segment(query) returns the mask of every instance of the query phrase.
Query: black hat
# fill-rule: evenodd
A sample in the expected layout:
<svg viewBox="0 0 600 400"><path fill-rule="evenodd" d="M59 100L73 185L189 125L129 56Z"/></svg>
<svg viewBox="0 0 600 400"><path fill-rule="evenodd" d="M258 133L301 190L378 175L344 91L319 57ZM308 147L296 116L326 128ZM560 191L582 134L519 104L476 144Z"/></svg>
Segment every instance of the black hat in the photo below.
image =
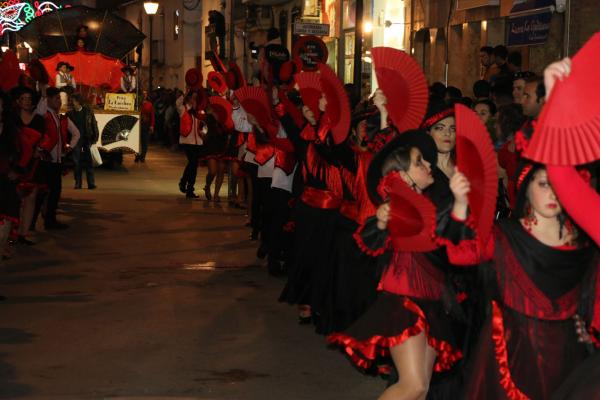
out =
<svg viewBox="0 0 600 400"><path fill-rule="evenodd" d="M73 66L72 66L67 62L61 61L57 64L56 71L59 71L62 66L66 65L69 70L72 71L75 69Z"/></svg>
<svg viewBox="0 0 600 400"><path fill-rule="evenodd" d="M379 205L384 201L378 192L377 188L382 177L382 168L385 162L392 153L396 150L403 147L407 148L416 147L422 152L424 158L432 165L437 165L437 148L433 139L423 129L411 130L398 135L382 148L379 152L375 154L369 166L367 173L367 188L370 199L374 204Z"/></svg>
<svg viewBox="0 0 600 400"><path fill-rule="evenodd" d="M429 104L427 112L421 126L422 129L428 129L436 123L445 118L450 116L454 116L454 105L447 102L439 99L431 98Z"/></svg>

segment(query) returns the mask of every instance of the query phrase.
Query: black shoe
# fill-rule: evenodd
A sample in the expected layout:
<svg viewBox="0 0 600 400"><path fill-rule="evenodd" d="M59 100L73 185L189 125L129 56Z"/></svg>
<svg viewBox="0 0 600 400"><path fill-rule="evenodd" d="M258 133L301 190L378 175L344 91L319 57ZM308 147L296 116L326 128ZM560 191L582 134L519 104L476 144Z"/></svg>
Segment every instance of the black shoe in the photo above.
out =
<svg viewBox="0 0 600 400"><path fill-rule="evenodd" d="M280 277L285 275L285 271L283 267L280 262L280 261L275 260L271 259L268 262L268 271L269 275L276 277Z"/></svg>
<svg viewBox="0 0 600 400"><path fill-rule="evenodd" d="M140 158L140 162L143 163L145 163L145 158Z"/></svg>
<svg viewBox="0 0 600 400"><path fill-rule="evenodd" d="M191 199L199 198L200 196L196 194L193 192L190 192L186 193L186 198Z"/></svg>
<svg viewBox="0 0 600 400"><path fill-rule="evenodd" d="M36 243L26 238L25 236L19 235L16 242L17 244L21 244L31 246L36 244Z"/></svg>
<svg viewBox="0 0 600 400"><path fill-rule="evenodd" d="M134 162L137 163L140 161L140 157L139 156L135 156Z"/></svg>
<svg viewBox="0 0 600 400"><path fill-rule="evenodd" d="M97 186L93 184L92 185L88 185L88 188L89 190L93 190L97 188Z"/></svg>
<svg viewBox="0 0 600 400"><path fill-rule="evenodd" d="M80 184L75 184L74 189L82 189L82 185Z"/></svg>
<svg viewBox="0 0 600 400"><path fill-rule="evenodd" d="M211 192L210 194L210 189L209 187L205 187L204 189L205 195L207 201L211 201L212 199Z"/></svg>
<svg viewBox="0 0 600 400"><path fill-rule="evenodd" d="M180 181L179 184L179 189L181 193L185 194L187 191L186 184L184 182Z"/></svg>
<svg viewBox="0 0 600 400"><path fill-rule="evenodd" d="M69 225L56 221L54 222L45 224L45 230L64 230L69 228Z"/></svg>

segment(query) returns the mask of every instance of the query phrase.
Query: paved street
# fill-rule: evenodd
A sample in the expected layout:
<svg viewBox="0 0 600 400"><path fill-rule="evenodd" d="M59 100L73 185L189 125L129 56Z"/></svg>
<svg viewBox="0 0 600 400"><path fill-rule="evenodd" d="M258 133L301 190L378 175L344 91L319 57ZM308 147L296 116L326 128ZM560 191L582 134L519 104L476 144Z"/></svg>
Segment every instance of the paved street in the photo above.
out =
<svg viewBox="0 0 600 400"><path fill-rule="evenodd" d="M125 171L98 171L96 191L72 190L72 176L65 176L61 220L72 225L67 231L53 233L37 232L35 247L18 247L16 256L0 266L0 293L8 297L0 305L0 398L54 399L372 399L382 392L385 382L358 373L341 354L326 348L324 338L313 333L312 328L298 326L294 308L276 302L284 281L268 276L262 262L255 257L255 243L250 241L242 211L200 201L188 201L176 190L184 156L161 149L152 149L146 164L133 164L133 156L126 156Z"/></svg>

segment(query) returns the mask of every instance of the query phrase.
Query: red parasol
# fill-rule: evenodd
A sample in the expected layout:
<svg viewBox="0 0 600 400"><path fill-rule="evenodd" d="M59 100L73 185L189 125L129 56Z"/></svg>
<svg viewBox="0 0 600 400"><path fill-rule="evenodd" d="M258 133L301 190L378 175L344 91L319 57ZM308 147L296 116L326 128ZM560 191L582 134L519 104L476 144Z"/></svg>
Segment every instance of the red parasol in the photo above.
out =
<svg viewBox="0 0 600 400"><path fill-rule="evenodd" d="M350 113L351 115L350 105L345 88L333 70L325 64L319 64L321 86L327 102L325 113L324 113L330 125L331 133L335 144L339 144L345 141L349 133L350 127Z"/></svg>
<svg viewBox="0 0 600 400"><path fill-rule="evenodd" d="M468 196L470 211L473 215L479 237L486 242L492 228L496 206L498 183L497 161L495 151L488 132L481 121L475 113L464 105L456 104L455 108L456 128L456 166L468 179L471 185L471 190Z"/></svg>
<svg viewBox="0 0 600 400"><path fill-rule="evenodd" d="M600 98L598 89L600 88L600 75L597 70L597 63L600 52L600 33L596 33L577 54L573 57L570 75L562 82L557 82L541 113L529 146L523 154L525 158L544 164L561 166L585 164L600 159Z"/></svg>
<svg viewBox="0 0 600 400"><path fill-rule="evenodd" d="M120 86L120 79L122 75L121 69L125 65L120 61L98 53L78 51L77 52L59 53L52 56L40 59L47 71L49 76L49 85L55 86L56 67L59 62L67 62L75 68L72 74L77 84L81 84L93 87L99 87L106 83L112 90L119 90Z"/></svg>
<svg viewBox="0 0 600 400"><path fill-rule="evenodd" d="M428 103L428 88L426 79L422 70L414 59L403 51L386 47L375 47L371 51L379 88L383 91L387 99L387 109L394 125L400 132L418 128L426 112Z"/></svg>

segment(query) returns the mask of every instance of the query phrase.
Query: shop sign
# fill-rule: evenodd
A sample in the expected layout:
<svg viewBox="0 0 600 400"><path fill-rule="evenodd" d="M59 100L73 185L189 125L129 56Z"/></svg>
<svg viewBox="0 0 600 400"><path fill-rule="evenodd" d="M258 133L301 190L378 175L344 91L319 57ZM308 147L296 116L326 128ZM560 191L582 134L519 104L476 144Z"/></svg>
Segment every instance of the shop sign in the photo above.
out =
<svg viewBox="0 0 600 400"><path fill-rule="evenodd" d="M128 111L135 111L135 94L131 93L107 93L105 99L105 104L104 109L108 111L117 111L121 112Z"/></svg>
<svg viewBox="0 0 600 400"><path fill-rule="evenodd" d="M302 69L305 71L316 71L318 68L318 63L326 63L328 58L328 50L323 40L315 36L302 36L294 45L293 52L293 58L300 58L302 65Z"/></svg>
<svg viewBox="0 0 600 400"><path fill-rule="evenodd" d="M510 17L508 20L508 37L507 42L508 46L535 45L545 43L549 36L552 13L550 11L517 17Z"/></svg>
<svg viewBox="0 0 600 400"><path fill-rule="evenodd" d="M330 31L330 24L307 23L297 22L294 25L294 35L305 35L324 36L328 36Z"/></svg>

